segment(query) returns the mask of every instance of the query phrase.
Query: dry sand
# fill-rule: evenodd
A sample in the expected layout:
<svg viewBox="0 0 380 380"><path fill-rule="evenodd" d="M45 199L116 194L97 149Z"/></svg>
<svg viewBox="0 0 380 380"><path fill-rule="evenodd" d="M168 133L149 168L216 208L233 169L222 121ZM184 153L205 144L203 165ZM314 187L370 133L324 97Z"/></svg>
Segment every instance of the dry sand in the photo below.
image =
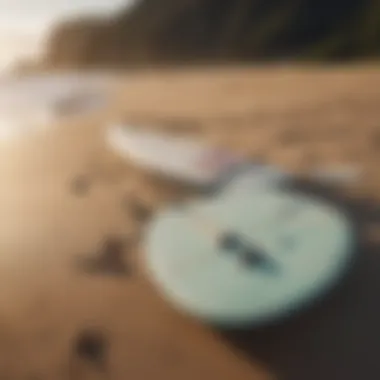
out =
<svg viewBox="0 0 380 380"><path fill-rule="evenodd" d="M0 234L0 379L121 379L146 380L155 378L168 380L219 379L234 380L279 378L293 380L374 378L380 371L377 354L380 350L380 310L378 299L380 288L380 258L375 252L379 250L380 196L380 68L362 67L320 69L316 68L224 69L186 72L138 73L122 76L113 108L101 116L62 125L43 136L37 135L16 143L0 145L0 208L2 215ZM108 235L117 234L133 237L141 235L141 225L121 206L128 198L137 196L154 208L183 193L170 184L164 183L134 169L114 156L104 146L102 135L106 121L115 121L120 118L177 133L192 135L237 150L249 156L261 156L301 174L320 164L343 162L359 164L364 168L363 181L344 190L365 232L365 246L361 247L359 263L347 283L325 302L310 312L284 324L261 331L221 334L178 314L159 298L147 280L139 261L139 246L130 246L124 254L133 272L124 277L86 275L75 266L77 255L94 253ZM101 330L108 338L106 372L102 373L96 366L75 354L75 339L84 329ZM93 180L88 193L76 195L71 188L73 178L91 172Z"/></svg>

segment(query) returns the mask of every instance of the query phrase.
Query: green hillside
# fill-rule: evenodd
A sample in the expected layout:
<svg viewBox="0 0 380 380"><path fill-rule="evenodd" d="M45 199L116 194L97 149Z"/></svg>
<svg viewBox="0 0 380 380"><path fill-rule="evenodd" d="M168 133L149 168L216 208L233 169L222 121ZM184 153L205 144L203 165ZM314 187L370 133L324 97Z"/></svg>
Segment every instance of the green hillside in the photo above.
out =
<svg viewBox="0 0 380 380"><path fill-rule="evenodd" d="M73 65L84 66L123 65L192 62L213 62L275 60L298 60L302 59L323 60L343 60L374 57L380 56L380 0L369 0L140 0L135 6L122 12L111 20L85 19L65 23L57 27L50 39L46 61L49 65L68 66Z"/></svg>

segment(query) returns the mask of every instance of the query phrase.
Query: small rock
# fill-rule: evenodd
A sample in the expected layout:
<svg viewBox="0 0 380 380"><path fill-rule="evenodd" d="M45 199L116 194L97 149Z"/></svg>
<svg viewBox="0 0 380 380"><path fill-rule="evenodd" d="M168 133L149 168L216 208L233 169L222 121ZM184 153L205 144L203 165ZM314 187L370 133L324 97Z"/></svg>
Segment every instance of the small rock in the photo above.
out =
<svg viewBox="0 0 380 380"><path fill-rule="evenodd" d="M104 370L106 367L106 360L108 345L108 343L103 333L95 330L85 330L80 332L76 338L74 344L74 355L80 359L90 362L94 365Z"/></svg>

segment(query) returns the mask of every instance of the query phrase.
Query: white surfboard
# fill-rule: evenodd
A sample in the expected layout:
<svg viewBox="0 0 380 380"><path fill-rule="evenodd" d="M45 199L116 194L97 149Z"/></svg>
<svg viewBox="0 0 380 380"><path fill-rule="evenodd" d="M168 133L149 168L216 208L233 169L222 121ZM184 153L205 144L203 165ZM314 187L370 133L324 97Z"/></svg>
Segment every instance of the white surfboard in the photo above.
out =
<svg viewBox="0 0 380 380"><path fill-rule="evenodd" d="M174 137L167 134L139 129L131 125L122 124L110 125L107 130L106 141L109 148L122 158L127 160L149 171L155 172L172 179L196 186L200 186L217 193L246 194L263 187L282 187L295 179L294 175L280 167L262 161L245 159L227 150L220 149L201 142L182 137ZM329 165L312 169L302 176L306 179L330 186L343 186L359 180L362 173L360 167Z"/></svg>
<svg viewBox="0 0 380 380"><path fill-rule="evenodd" d="M143 131L132 126L119 124L111 126L107 131L107 142L110 148L124 159L128 159L147 170L159 173L167 177L193 185L206 187L211 186L221 187L216 191L223 191L224 186L231 191L246 191L264 184L277 184L288 176L278 168L263 164L249 161L229 151L217 148L201 142L182 137L175 137L164 134L147 131Z"/></svg>

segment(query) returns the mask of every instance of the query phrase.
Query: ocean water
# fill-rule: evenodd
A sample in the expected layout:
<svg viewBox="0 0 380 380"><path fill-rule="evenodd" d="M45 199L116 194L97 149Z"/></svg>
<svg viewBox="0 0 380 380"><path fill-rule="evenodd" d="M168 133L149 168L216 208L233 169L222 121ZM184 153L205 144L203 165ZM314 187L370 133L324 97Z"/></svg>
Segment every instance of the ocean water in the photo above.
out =
<svg viewBox="0 0 380 380"><path fill-rule="evenodd" d="M52 125L60 119L97 111L101 108L106 106L109 96L111 80L103 75L82 75L70 73L72 74L38 75L19 77L11 76L0 78L0 142L9 141L21 138L29 134L46 129L48 125Z"/></svg>

